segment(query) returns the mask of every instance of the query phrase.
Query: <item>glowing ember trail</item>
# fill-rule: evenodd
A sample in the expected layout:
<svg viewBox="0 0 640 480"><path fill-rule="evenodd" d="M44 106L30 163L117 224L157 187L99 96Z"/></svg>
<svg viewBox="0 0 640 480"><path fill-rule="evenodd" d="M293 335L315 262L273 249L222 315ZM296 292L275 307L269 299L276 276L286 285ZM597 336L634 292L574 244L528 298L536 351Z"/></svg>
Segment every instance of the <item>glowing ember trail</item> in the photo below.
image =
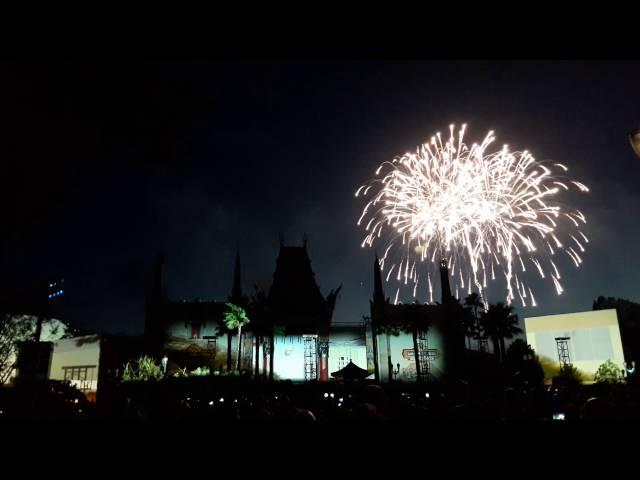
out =
<svg viewBox="0 0 640 480"><path fill-rule="evenodd" d="M524 306L536 306L532 290L523 280L528 274L552 282L557 293L562 294L561 277L553 258L564 252L576 267L580 266L588 239L580 229L587 221L580 211L564 211L560 206L559 195L571 190L589 192L585 185L566 177L567 166L557 163L544 164L535 160L530 152L510 152L507 146L488 152L495 139L493 132L489 132L480 144L474 143L469 147L462 142L466 124L456 133L452 124L448 139L443 141L439 133L412 153L382 164L376 171L376 179L360 187L354 195L368 200L357 223L365 228L366 234L361 247L372 247L379 242L386 242L381 263L383 269L389 269L386 278L406 284L412 281L415 298L418 290L417 285L428 286L426 293L432 302L432 290L429 270L438 268L440 259L447 258L455 292L475 289L482 295L488 278L495 281L501 271L506 284L506 301L510 304L517 294Z"/></svg>

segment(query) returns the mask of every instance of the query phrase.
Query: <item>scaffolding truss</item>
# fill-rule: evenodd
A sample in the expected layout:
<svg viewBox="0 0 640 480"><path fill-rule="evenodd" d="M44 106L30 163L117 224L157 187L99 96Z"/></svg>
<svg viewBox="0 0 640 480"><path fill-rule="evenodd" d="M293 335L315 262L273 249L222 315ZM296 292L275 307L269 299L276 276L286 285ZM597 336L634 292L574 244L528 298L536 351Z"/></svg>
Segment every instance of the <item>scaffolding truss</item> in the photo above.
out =
<svg viewBox="0 0 640 480"><path fill-rule="evenodd" d="M430 364L428 360L427 353L428 348L429 350L428 339L426 333L421 331L417 336L417 342L418 352L417 352L421 373L422 378L429 378L430 372Z"/></svg>
<svg viewBox="0 0 640 480"><path fill-rule="evenodd" d="M564 366L571 364L569 352L569 343L570 337L558 337L555 338L557 345L558 354L560 366Z"/></svg>
<svg viewBox="0 0 640 480"><path fill-rule="evenodd" d="M304 375L305 381L317 380L317 337L313 335L303 335L304 349Z"/></svg>

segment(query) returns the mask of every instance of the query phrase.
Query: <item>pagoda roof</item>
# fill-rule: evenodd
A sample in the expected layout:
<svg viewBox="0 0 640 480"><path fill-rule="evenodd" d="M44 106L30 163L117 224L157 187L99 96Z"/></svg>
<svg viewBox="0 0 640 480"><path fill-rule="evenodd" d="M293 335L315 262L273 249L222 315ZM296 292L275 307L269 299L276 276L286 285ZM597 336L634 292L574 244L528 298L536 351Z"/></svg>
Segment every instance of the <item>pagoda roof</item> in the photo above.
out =
<svg viewBox="0 0 640 480"><path fill-rule="evenodd" d="M325 299L316 281L306 245L300 246L287 246L281 245L271 286L268 295L269 308L279 323L286 327L287 332L311 332L319 329L328 331L336 300L339 289L332 291Z"/></svg>
<svg viewBox="0 0 640 480"><path fill-rule="evenodd" d="M331 373L331 376L337 378L341 378L345 380L351 380L364 379L372 374L366 370L361 368L356 365L350 360L346 366L339 370L335 372Z"/></svg>
<svg viewBox="0 0 640 480"><path fill-rule="evenodd" d="M276 269L273 276L273 281L269 293L269 300L272 305L276 305L281 309L292 311L324 311L326 301L317 285L306 247L281 246L277 260Z"/></svg>

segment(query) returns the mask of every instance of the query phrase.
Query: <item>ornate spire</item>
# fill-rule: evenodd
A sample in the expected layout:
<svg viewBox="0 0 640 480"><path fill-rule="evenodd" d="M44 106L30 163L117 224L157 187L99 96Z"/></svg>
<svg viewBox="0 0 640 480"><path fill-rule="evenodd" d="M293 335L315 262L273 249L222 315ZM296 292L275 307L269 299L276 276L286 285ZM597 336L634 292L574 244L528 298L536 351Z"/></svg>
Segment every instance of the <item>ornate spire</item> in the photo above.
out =
<svg viewBox="0 0 640 480"><path fill-rule="evenodd" d="M385 299L383 289L381 274L381 269L379 260L376 253L374 264L374 284L373 303L380 305L385 303Z"/></svg>
<svg viewBox="0 0 640 480"><path fill-rule="evenodd" d="M448 268L447 259L442 259L440 263L440 269L441 291L441 302L443 305L450 302L452 297L451 292L449 280Z"/></svg>

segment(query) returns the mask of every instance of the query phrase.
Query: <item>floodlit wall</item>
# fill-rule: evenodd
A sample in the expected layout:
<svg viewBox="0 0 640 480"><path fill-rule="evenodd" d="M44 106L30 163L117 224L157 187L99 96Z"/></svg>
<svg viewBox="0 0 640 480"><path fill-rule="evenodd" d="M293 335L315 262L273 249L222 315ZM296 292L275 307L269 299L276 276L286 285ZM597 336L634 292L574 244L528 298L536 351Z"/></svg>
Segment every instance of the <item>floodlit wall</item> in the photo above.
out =
<svg viewBox="0 0 640 480"><path fill-rule="evenodd" d="M176 321L171 323L167 329L167 333L169 336L186 340L193 340L192 336L194 332L191 323L182 321ZM214 336L218 334L218 326L213 322L203 322L197 330L199 334L199 339L206 344L206 340L202 340L202 337L207 336ZM225 340L223 346L226 351L226 336L224 336ZM223 339L222 335L218 341Z"/></svg>
<svg viewBox="0 0 640 480"><path fill-rule="evenodd" d="M284 336L276 335L274 338L274 374L278 378L283 380L288 379L294 381L304 381L304 344L302 336Z"/></svg>
<svg viewBox="0 0 640 480"><path fill-rule="evenodd" d="M405 381L412 382L416 380L416 368L415 363L413 338L411 334L403 333L397 336L382 334L377 336L378 353L378 363L380 370L380 381L385 382L390 380L389 369L389 357L394 370L398 369L398 364L400 364L399 372L396 377L391 378L401 381ZM431 372L434 377L440 377L443 367L442 347L440 335L434 331L429 331L427 335L428 343L428 348L435 351L435 357L431 363Z"/></svg>
<svg viewBox="0 0 640 480"><path fill-rule="evenodd" d="M620 369L624 368L624 357L616 309L601 310L535 317L524 318L527 341L540 357L547 357L555 362L559 362L557 346L555 338L560 337L569 337L568 345L571 364L580 370L591 375L595 374L599 366L607 360L612 360Z"/></svg>
<svg viewBox="0 0 640 480"><path fill-rule="evenodd" d="M364 328L344 331L332 331L330 336L328 365L329 369L329 378L332 378L331 374L345 367L351 361L360 368L367 370L367 351L365 333Z"/></svg>
<svg viewBox="0 0 640 480"><path fill-rule="evenodd" d="M168 336L163 343L163 354L166 354L169 360L169 371L177 368L182 369L193 370L199 367L208 367L216 371L226 370L226 366L228 338L226 332L214 339L202 337L209 336L215 336L218 328L207 322L206 326L201 326L199 332L199 338L192 338L192 327L190 323L185 326L185 321L176 321L167 326L166 331ZM231 349L232 365L235 370L238 346L237 331L231 338ZM243 331L243 338L248 337ZM247 347L243 344L243 349Z"/></svg>

